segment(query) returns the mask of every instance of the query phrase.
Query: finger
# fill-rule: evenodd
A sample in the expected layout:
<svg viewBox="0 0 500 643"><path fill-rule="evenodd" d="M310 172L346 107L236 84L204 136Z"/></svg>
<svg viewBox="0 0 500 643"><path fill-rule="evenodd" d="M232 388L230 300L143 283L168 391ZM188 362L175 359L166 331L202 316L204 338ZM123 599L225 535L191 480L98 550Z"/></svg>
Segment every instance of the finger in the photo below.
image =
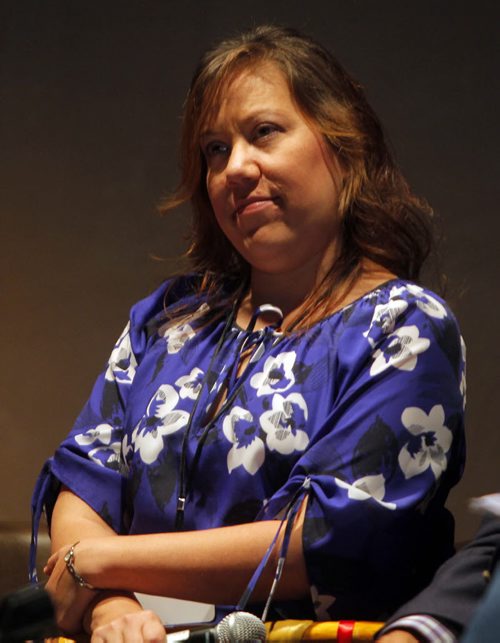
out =
<svg viewBox="0 0 500 643"><path fill-rule="evenodd" d="M97 628L92 634L91 643L143 643L142 626L145 619L143 612L135 613L125 614L113 620L107 624Z"/></svg>
<svg viewBox="0 0 500 643"><path fill-rule="evenodd" d="M56 561L57 557L58 556L53 554L53 555L50 556L45 565L44 569L48 569L52 570L54 568Z"/></svg>
<svg viewBox="0 0 500 643"><path fill-rule="evenodd" d="M164 643L166 639L166 632L164 627L160 621L156 620L149 620L143 625L142 632L142 638L145 643Z"/></svg>
<svg viewBox="0 0 500 643"><path fill-rule="evenodd" d="M56 552L49 557L44 567L44 572L50 575L59 559L59 552Z"/></svg>
<svg viewBox="0 0 500 643"><path fill-rule="evenodd" d="M122 634L124 643L142 643L146 640L143 638L142 631L143 619L141 614L135 614L133 615L128 615L124 617Z"/></svg>
<svg viewBox="0 0 500 643"><path fill-rule="evenodd" d="M90 641L92 643L122 643L124 642L122 626L120 626L119 619L118 619L108 624L99 627L92 633Z"/></svg>
<svg viewBox="0 0 500 643"><path fill-rule="evenodd" d="M157 615L148 609L139 613L131 614L126 616L128 626L125 631L124 640L125 643L164 643L166 636L165 631Z"/></svg>

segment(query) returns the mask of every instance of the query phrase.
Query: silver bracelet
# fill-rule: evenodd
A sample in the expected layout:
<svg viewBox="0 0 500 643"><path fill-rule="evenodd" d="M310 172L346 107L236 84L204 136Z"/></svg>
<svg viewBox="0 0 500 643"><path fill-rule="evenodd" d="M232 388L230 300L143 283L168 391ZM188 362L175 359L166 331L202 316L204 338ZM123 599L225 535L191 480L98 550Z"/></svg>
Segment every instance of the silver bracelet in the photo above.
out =
<svg viewBox="0 0 500 643"><path fill-rule="evenodd" d="M86 588L91 590L95 590L96 588L84 580L82 576L76 571L74 564L75 553L74 549L80 541L76 541L70 548L64 557L64 561L66 565L68 571L75 581L80 587Z"/></svg>

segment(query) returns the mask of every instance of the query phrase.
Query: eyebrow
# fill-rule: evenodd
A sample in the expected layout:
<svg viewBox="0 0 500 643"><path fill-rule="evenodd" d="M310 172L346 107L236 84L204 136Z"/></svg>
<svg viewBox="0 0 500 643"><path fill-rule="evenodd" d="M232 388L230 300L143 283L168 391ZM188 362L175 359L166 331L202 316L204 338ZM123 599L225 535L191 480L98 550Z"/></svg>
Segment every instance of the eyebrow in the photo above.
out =
<svg viewBox="0 0 500 643"><path fill-rule="evenodd" d="M217 132L213 130L207 129L208 130L203 130L200 134L200 140L213 137L217 135Z"/></svg>
<svg viewBox="0 0 500 643"><path fill-rule="evenodd" d="M269 109L258 107L247 114L242 120L243 126L254 120L262 120L263 122L277 118L281 118L286 117L286 114L282 111L278 109ZM221 130L209 129L201 130L200 137L200 141L212 137L220 135Z"/></svg>

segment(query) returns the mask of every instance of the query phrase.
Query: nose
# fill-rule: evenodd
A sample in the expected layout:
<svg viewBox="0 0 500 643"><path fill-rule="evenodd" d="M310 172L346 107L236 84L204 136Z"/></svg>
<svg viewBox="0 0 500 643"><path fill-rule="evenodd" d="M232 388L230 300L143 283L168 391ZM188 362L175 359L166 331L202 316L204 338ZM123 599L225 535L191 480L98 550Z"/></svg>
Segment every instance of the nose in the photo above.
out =
<svg viewBox="0 0 500 643"><path fill-rule="evenodd" d="M261 170L255 153L255 149L247 141L240 141L233 144L231 151L227 160L225 171L227 184L230 187L235 188L244 186L248 186L259 181L261 174Z"/></svg>

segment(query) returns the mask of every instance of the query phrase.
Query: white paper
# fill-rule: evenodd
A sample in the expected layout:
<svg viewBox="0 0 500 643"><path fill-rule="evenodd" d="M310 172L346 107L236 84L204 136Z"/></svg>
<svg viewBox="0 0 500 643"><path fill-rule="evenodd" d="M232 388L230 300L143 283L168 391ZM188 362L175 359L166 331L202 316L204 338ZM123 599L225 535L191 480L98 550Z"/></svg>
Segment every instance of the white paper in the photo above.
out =
<svg viewBox="0 0 500 643"><path fill-rule="evenodd" d="M500 516L500 493L494 493L471 499L470 504L471 509L477 512L482 513L490 513L497 516Z"/></svg>
<svg viewBox="0 0 500 643"><path fill-rule="evenodd" d="M138 593L134 593L144 609L151 610L157 614L166 626L171 626L202 623L210 623L215 617L215 605L160 596Z"/></svg>

